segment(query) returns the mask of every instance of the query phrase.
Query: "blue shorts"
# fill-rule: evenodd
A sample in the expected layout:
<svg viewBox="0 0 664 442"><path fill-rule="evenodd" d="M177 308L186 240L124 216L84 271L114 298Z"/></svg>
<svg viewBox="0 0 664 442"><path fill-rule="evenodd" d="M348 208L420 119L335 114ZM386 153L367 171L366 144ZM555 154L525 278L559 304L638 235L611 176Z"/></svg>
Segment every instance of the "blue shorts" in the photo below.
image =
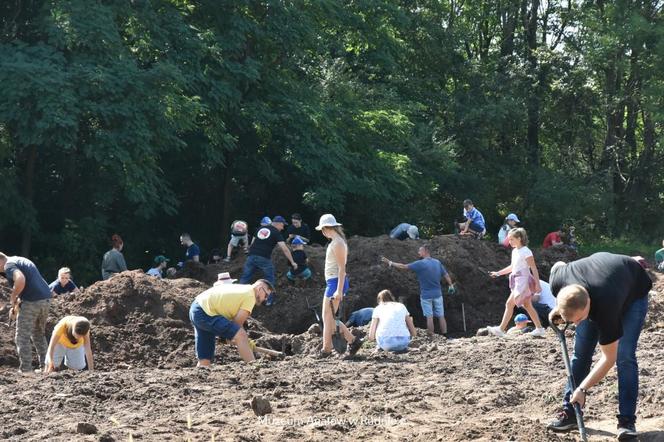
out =
<svg viewBox="0 0 664 442"><path fill-rule="evenodd" d="M213 360L214 358L216 336L229 340L233 339L240 329L239 325L222 316L209 316L195 300L190 307L189 317L195 331L195 344L197 359Z"/></svg>
<svg viewBox="0 0 664 442"><path fill-rule="evenodd" d="M424 317L444 317L444 312L443 297L441 296L436 298L430 299L425 299L421 298L421 305Z"/></svg>
<svg viewBox="0 0 664 442"><path fill-rule="evenodd" d="M338 284L338 279L337 277L326 280L327 288L326 286L325 297L332 298L334 294L337 290ZM349 280L346 276L344 283L343 292L343 296L345 296L349 289Z"/></svg>
<svg viewBox="0 0 664 442"><path fill-rule="evenodd" d="M376 338L378 347L386 351L401 351L407 349L410 341L410 336L377 336Z"/></svg>

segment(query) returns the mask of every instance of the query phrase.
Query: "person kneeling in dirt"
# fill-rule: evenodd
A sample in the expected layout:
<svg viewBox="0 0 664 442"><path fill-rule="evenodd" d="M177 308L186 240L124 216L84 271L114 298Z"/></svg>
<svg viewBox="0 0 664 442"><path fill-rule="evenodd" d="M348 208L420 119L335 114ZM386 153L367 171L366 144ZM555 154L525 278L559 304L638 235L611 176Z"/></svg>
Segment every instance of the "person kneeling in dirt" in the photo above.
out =
<svg viewBox="0 0 664 442"><path fill-rule="evenodd" d="M225 259L224 257L224 262L230 262L232 255L233 249L242 246L245 254L249 254L249 248L248 225L246 221L240 220L235 220L231 225L231 237L228 244L227 249L227 254Z"/></svg>
<svg viewBox="0 0 664 442"><path fill-rule="evenodd" d="M308 266L309 261L305 252L304 249L305 242L298 235L291 241L292 249L293 249L292 254L293 259L297 265L297 268L293 268L289 269L286 276L292 282L298 278L300 279L307 280L311 278L312 274L311 270Z"/></svg>
<svg viewBox="0 0 664 442"><path fill-rule="evenodd" d="M662 244L663 247L655 252L655 258L656 266L657 270L664 272L664 241L663 239Z"/></svg>
<svg viewBox="0 0 664 442"><path fill-rule="evenodd" d="M637 437L635 425L639 380L639 372L636 353L639 337L648 309L648 296L653 284L647 273L636 260L628 256L600 252L567 264L560 262L554 265L549 279L553 294L557 296L557 306L549 315L553 327L562 321L576 324L573 356L571 360L571 370L578 387L573 392L568 384L563 399L563 410L556 420L549 424L548 428L555 431L568 431L578 426L572 404L577 403L583 408L590 389L599 383L616 364L617 368L619 410L618 419L618 440L633 439ZM601 357L591 371L593 354L599 341Z"/></svg>
<svg viewBox="0 0 664 442"><path fill-rule="evenodd" d="M388 351L399 352L404 351L408 348L411 338L416 336L416 330L414 326L412 318L404 305L395 301L394 297L389 290L383 290L377 296L377 306L373 312L371 325L369 335L369 340L376 340L377 344L377 349Z"/></svg>
<svg viewBox="0 0 664 442"><path fill-rule="evenodd" d="M47 352L46 361L46 372L48 373L59 370L64 359L64 365L68 368L74 370L83 370L86 366L91 372L94 368L94 362L91 348L90 337L90 323L85 317L75 316L65 316L54 327Z"/></svg>
<svg viewBox="0 0 664 442"><path fill-rule="evenodd" d="M268 281L263 278L250 285L244 284L227 284L217 285L199 294L191 305L189 314L190 320L194 328L196 354L198 361L197 367L209 367L214 358L216 335L236 345L240 357L248 363L255 359L252 349L253 346L248 337L247 333L242 327L256 304L262 304L275 296L274 286Z"/></svg>
<svg viewBox="0 0 664 442"><path fill-rule="evenodd" d="M531 322L526 314L520 313L515 316L514 319L515 326L511 327L506 333L508 335L512 335L523 334L531 332L534 329L527 324L531 323Z"/></svg>
<svg viewBox="0 0 664 442"><path fill-rule="evenodd" d="M403 240L410 239L419 239L419 231L417 226L406 223L401 223L391 230L389 236L393 239Z"/></svg>
<svg viewBox="0 0 664 442"><path fill-rule="evenodd" d="M465 222L458 224L459 235L470 236L477 238L482 238L486 233L486 229L485 220L482 214L474 205L471 199L467 199L463 201L463 217L465 218Z"/></svg>
<svg viewBox="0 0 664 442"><path fill-rule="evenodd" d="M430 250L428 245L423 245L418 250L418 254L420 259L409 264L404 264L391 261L383 256L381 260L389 266L402 270L411 270L416 273L420 287L420 297L423 314L426 318L427 322L427 332L430 336L434 334L434 317L439 318L440 333L445 336L447 333L447 326L444 314L443 298L441 284L442 277L448 284L448 294L454 294L456 290L450 276L441 262L430 255Z"/></svg>
<svg viewBox="0 0 664 442"><path fill-rule="evenodd" d="M371 322L374 308L370 307L366 307L352 312L345 324L347 328L348 327L361 327Z"/></svg>

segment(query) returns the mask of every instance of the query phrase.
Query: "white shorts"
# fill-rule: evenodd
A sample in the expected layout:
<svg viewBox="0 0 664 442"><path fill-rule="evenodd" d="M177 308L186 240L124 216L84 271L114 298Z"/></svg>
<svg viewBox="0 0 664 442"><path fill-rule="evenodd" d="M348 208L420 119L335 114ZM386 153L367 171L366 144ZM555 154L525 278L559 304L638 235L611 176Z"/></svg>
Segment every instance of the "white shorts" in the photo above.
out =
<svg viewBox="0 0 664 442"><path fill-rule="evenodd" d="M71 369L76 370L82 370L86 367L85 352L85 347L82 345L76 348L68 348L61 344L56 344L53 353L53 364L56 369L59 368L64 358L65 367L66 366ZM47 354L46 361L46 366L50 366L50 358Z"/></svg>

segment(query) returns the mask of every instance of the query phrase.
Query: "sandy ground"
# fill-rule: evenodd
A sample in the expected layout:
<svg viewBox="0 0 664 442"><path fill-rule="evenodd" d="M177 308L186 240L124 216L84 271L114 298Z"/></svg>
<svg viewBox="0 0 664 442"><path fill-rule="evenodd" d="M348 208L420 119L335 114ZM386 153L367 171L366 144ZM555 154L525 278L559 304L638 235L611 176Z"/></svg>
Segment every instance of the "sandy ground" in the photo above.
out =
<svg viewBox="0 0 664 442"><path fill-rule="evenodd" d="M78 298L54 300L49 325L65 314L78 312L91 318L97 369L93 372L17 375L11 328L0 324L0 439L13 441L80 440L107 442L133 440L166 441L402 440L431 441L578 441L577 432L561 435L548 432L545 427L559 406L566 377L558 340L551 330L544 339L522 336L506 339L472 335L453 339L418 337L407 354L374 353L373 343L367 343L352 361L343 358L315 359L321 338L314 332L291 334L270 332L260 321L252 321L248 330L259 344L289 353L283 360L263 359L244 365L230 347L220 348L213 370L194 369L193 339L186 312L191 299L208 285L186 278L170 281L156 281L138 272L128 272L86 289ZM664 441L664 278L656 274L656 287L638 351L641 380L637 424L641 441ZM586 409L586 423L591 441L615 440L617 399L616 373L613 369L607 378L591 392ZM482 311L492 324L499 319L501 305L487 314L486 297L468 297L469 311ZM305 287L281 298L284 321L289 324L288 302L297 302L297 314L312 316L293 295L309 289ZM392 274L380 273L361 283L367 286L380 284L380 275L395 284L408 284ZM250 404L260 399L268 400L272 412L259 417ZM487 267L506 259L498 250L495 257L484 257ZM450 261L450 270L463 275L465 262ZM270 324L278 324L274 311L265 316ZM491 301L500 295L500 284L490 293ZM408 244L402 254L409 255L414 244ZM355 334L364 335L368 328L354 329ZM488 247L477 241L472 247ZM488 279L475 284L494 284Z"/></svg>

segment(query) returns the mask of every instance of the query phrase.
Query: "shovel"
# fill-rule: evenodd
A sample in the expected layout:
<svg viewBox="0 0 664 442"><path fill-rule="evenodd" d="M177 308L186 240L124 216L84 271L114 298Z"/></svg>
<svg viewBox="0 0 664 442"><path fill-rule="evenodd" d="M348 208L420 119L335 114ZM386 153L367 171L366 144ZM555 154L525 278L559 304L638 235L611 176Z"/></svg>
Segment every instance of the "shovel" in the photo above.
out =
<svg viewBox="0 0 664 442"><path fill-rule="evenodd" d="M569 383L572 393L576 388L576 384L573 375L565 338L565 332L569 326L569 323L566 323L565 327L561 329L554 323L550 323L551 327L557 334L561 344L561 348ZM573 405L579 431L582 441L587 442L587 436L580 405L578 403L574 403Z"/></svg>
<svg viewBox="0 0 664 442"><path fill-rule="evenodd" d="M274 350L266 348L256 346L254 350L255 352L259 353L264 354L270 357L281 358L285 356L285 354L281 352Z"/></svg>
<svg viewBox="0 0 664 442"><path fill-rule="evenodd" d="M340 317L341 305L340 303L335 316L335 331L332 337L332 341L333 347L337 353L342 354L346 352L348 345L347 341L343 335L340 330L340 325L341 321ZM330 299L330 306L334 312L333 301L334 300Z"/></svg>

